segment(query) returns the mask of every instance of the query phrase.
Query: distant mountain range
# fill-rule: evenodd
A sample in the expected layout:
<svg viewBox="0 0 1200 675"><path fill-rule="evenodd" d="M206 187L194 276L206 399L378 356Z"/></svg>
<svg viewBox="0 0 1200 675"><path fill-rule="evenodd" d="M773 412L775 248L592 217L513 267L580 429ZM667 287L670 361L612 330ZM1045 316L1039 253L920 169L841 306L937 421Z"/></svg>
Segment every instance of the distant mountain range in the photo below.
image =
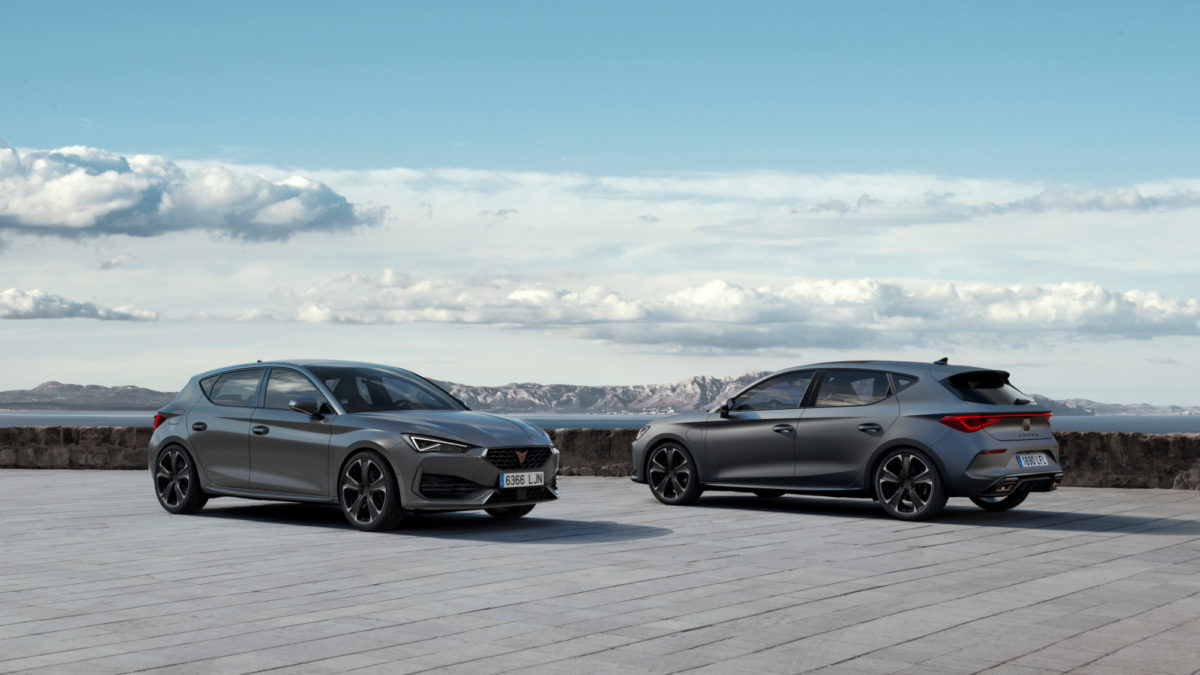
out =
<svg viewBox="0 0 1200 675"><path fill-rule="evenodd" d="M620 414L666 414L707 408L735 393L767 373L758 372L723 378L699 376L671 384L615 386L550 385L531 383L516 383L493 387L473 386L447 382L438 382L476 410L504 413ZM0 408L58 410L154 410L166 405L176 394L132 386L77 385L50 381L28 390L0 391ZM1122 415L1200 415L1200 407L1162 406L1143 404L1107 404L1084 399L1056 400L1033 394L1037 405L1061 416Z"/></svg>

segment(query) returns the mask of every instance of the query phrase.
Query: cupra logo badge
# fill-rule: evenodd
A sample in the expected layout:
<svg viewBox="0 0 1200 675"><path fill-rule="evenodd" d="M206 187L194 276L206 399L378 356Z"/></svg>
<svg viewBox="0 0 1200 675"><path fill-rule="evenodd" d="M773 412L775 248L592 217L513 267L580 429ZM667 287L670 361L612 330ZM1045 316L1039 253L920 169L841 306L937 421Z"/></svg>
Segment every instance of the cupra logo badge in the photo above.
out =
<svg viewBox="0 0 1200 675"><path fill-rule="evenodd" d="M1031 431L1031 422L1030 418L1024 418L1023 423L1023 431Z"/></svg>
<svg viewBox="0 0 1200 675"><path fill-rule="evenodd" d="M515 451L516 456L519 464L523 465L527 457L528 451Z"/></svg>

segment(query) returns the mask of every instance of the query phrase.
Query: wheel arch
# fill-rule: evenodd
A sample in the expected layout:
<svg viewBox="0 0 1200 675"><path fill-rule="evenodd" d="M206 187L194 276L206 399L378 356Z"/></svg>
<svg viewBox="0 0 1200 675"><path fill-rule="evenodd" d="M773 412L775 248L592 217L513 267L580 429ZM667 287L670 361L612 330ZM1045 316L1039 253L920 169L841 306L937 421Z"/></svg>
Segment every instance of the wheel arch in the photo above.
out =
<svg viewBox="0 0 1200 675"><path fill-rule="evenodd" d="M948 490L950 484L948 480L947 471L941 459L934 450L926 444L911 438L897 438L889 441L876 448L865 468L865 474L861 475L862 484L871 496L876 496L876 487L874 483L874 475L883 458L889 453L898 449L913 449L918 450L931 459L944 485Z"/></svg>
<svg viewBox="0 0 1200 675"><path fill-rule="evenodd" d="M211 488L212 484L208 476L206 468L195 452L184 439L178 436L170 436L157 443L148 455L148 467L153 477L158 457L162 452L172 447L177 447L184 451L197 471L201 493L212 494L207 488Z"/></svg>
<svg viewBox="0 0 1200 675"><path fill-rule="evenodd" d="M703 486L703 469L695 451L685 439L676 434L670 433L666 433L654 439L647 446L646 452L642 460L642 466L643 474L648 480L649 470L649 462L655 450L667 444L672 443L680 446L686 450L691 457L694 464L698 482Z"/></svg>
<svg viewBox="0 0 1200 675"><path fill-rule="evenodd" d="M392 472L397 484L400 488L399 493L402 508L405 504L405 490L401 487L402 475L389 453L383 446L373 441L363 440L351 445L340 453L340 457L333 457L331 463L332 473L330 482L331 496L340 503L339 487L341 475L350 459L360 451L370 451L381 457Z"/></svg>

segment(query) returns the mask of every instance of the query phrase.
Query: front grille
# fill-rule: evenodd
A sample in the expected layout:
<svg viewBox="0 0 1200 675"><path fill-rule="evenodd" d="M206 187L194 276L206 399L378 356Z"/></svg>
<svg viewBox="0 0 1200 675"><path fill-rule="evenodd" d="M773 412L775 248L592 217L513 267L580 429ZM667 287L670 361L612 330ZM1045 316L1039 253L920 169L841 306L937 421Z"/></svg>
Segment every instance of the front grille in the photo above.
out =
<svg viewBox="0 0 1200 675"><path fill-rule="evenodd" d="M542 466L551 457L551 447L531 447L529 448L510 448L488 449L486 455L488 461L501 470L513 470L523 468L534 468ZM518 457L518 453L523 453L524 462Z"/></svg>
<svg viewBox="0 0 1200 675"><path fill-rule="evenodd" d="M498 489L487 501L487 506L509 503L531 501L540 501L556 499L555 495L550 490L543 486L527 488Z"/></svg>
<svg viewBox="0 0 1200 675"><path fill-rule="evenodd" d="M426 473L422 475L419 490L425 497L432 499L450 499L461 498L487 487L457 476Z"/></svg>

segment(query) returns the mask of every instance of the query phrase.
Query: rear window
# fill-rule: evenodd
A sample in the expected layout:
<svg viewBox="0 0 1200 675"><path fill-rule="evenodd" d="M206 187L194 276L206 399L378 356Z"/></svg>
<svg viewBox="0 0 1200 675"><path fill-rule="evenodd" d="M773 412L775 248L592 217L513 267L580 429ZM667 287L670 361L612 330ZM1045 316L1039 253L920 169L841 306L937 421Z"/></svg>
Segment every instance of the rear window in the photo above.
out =
<svg viewBox="0 0 1200 675"><path fill-rule="evenodd" d="M1001 371L974 371L956 375L946 379L943 383L964 401L975 403L998 405L1023 405L1032 403L1032 397L1027 396L1008 382L1008 373Z"/></svg>

